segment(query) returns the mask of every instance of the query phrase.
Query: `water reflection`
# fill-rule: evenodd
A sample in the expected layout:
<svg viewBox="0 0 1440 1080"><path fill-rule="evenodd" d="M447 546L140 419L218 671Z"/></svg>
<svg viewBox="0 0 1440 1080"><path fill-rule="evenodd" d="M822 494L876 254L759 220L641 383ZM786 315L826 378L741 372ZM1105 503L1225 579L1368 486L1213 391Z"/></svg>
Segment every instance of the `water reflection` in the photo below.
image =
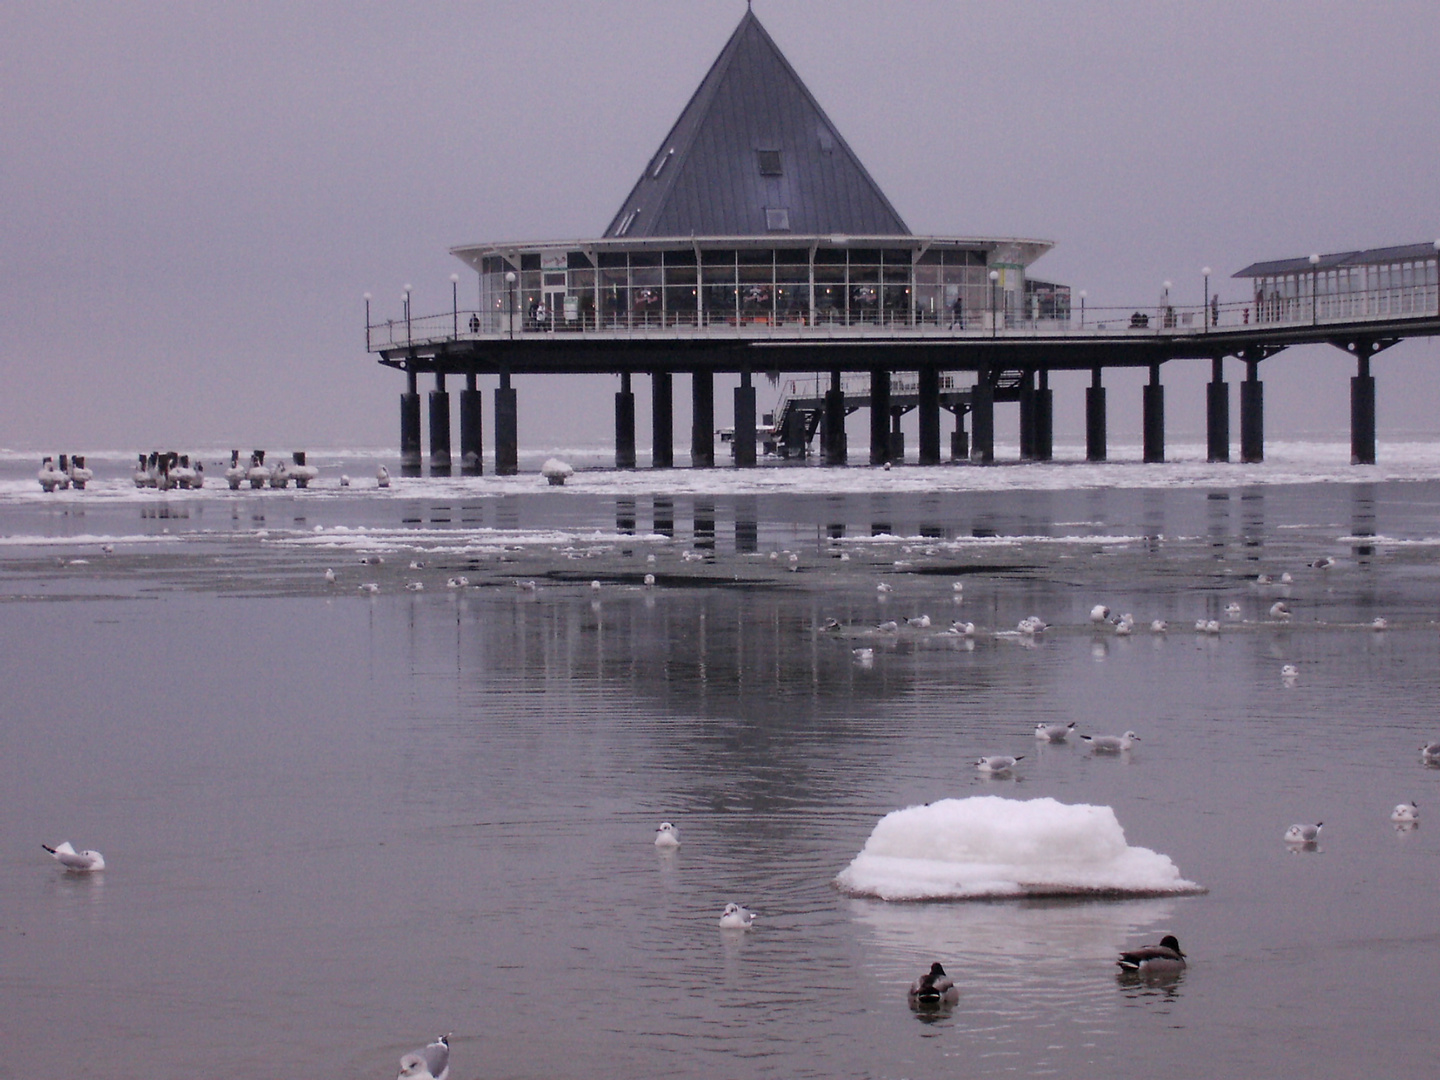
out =
<svg viewBox="0 0 1440 1080"><path fill-rule="evenodd" d="M699 550L713 551L715 547L715 529L716 514L714 501L697 501L694 506L693 529L693 546Z"/></svg>

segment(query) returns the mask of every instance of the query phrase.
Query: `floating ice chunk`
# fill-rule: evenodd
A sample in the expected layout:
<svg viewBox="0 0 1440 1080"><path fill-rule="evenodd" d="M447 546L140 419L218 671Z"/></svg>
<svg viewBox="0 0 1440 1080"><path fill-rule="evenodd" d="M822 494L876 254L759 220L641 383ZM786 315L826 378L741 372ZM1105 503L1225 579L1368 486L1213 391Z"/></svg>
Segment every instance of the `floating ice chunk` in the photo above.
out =
<svg viewBox="0 0 1440 1080"><path fill-rule="evenodd" d="M1023 896L1094 895L1117 896L1178 894L1204 891L1202 887L1183 878L1168 856L1128 844L1110 806L1066 805L1048 797L1026 801L990 796L980 796L911 807L888 814L876 825L860 854L836 877L836 885L847 894L894 900L966 899Z"/></svg>

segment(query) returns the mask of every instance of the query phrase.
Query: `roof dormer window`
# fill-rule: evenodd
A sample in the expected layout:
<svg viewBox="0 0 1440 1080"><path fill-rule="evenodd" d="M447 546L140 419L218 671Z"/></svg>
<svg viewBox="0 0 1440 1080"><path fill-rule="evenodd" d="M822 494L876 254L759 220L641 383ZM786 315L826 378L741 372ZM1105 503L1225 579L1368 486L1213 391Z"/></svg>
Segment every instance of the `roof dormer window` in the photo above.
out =
<svg viewBox="0 0 1440 1080"><path fill-rule="evenodd" d="M756 151L758 168L760 176L783 176L781 153L778 149L762 149Z"/></svg>

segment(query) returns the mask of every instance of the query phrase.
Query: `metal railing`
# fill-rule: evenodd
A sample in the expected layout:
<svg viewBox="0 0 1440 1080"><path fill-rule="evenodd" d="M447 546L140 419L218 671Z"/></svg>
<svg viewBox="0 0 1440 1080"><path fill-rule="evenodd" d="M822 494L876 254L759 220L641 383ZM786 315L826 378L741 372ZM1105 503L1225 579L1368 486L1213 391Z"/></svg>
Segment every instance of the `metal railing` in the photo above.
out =
<svg viewBox="0 0 1440 1080"><path fill-rule="evenodd" d="M665 337L810 338L896 335L964 339L1091 334L1098 336L1193 336L1232 329L1337 324L1440 315L1440 288L1429 284L1303 297L1258 296L1250 300L1187 305L1166 302L1139 308L1082 306L1066 317L1021 317L1003 310L966 311L963 318L900 309L741 311L582 310L571 314L522 312L514 315L470 309L374 322L367 327L367 345L371 352L407 347L425 347L454 340L495 340L541 336Z"/></svg>

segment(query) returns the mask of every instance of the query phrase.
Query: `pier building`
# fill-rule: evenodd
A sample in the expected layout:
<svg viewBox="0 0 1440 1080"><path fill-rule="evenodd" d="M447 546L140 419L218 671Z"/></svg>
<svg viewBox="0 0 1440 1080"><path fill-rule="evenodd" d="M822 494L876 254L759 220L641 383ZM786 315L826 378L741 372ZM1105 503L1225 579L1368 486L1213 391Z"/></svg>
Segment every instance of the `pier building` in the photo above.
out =
<svg viewBox="0 0 1440 1080"><path fill-rule="evenodd" d="M1440 333L1439 243L1256 264L1234 275L1255 281L1253 300L1221 304L1207 294L1203 305L1155 304L1104 310L1074 305L1069 287L1033 276L1031 266L1053 246L1047 239L914 235L755 16L748 10L601 236L589 239L478 243L450 249L477 274L477 304L462 309L454 274L451 311L416 316L406 291L401 316L375 320L366 302L367 349L408 377L400 408L402 469L422 468L419 375L434 377L428 403L431 472L451 471L449 377L465 378L459 402L461 471L484 471L481 375L493 376L494 471L505 475L518 469L516 374L615 374L615 463L622 469L637 465L634 377L651 379L653 467L674 465L674 375L689 376L691 395L690 461L697 468L716 464L715 376L736 373L731 447L736 465L754 466L759 430L754 375L810 374L803 393L794 379L769 418L768 442L789 456L806 456L816 435L826 464L849 463L844 418L861 407L869 411L871 464L905 460L900 417L918 412L918 463L942 462L941 412L954 416L948 457L982 463L994 461L994 404L1019 402L1021 458L1049 461L1053 444L1051 371L1090 371L1086 399L1087 459L1106 459L1106 367L1148 368L1142 399L1145 461L1164 461L1164 362L1208 358L1207 425L1210 460L1230 460L1230 398L1222 361L1235 356L1247 364L1240 396L1241 460L1263 460L1263 361L1291 345L1323 341L1353 353L1352 446L1356 462L1373 462L1375 389L1369 359L1405 336Z"/></svg>

